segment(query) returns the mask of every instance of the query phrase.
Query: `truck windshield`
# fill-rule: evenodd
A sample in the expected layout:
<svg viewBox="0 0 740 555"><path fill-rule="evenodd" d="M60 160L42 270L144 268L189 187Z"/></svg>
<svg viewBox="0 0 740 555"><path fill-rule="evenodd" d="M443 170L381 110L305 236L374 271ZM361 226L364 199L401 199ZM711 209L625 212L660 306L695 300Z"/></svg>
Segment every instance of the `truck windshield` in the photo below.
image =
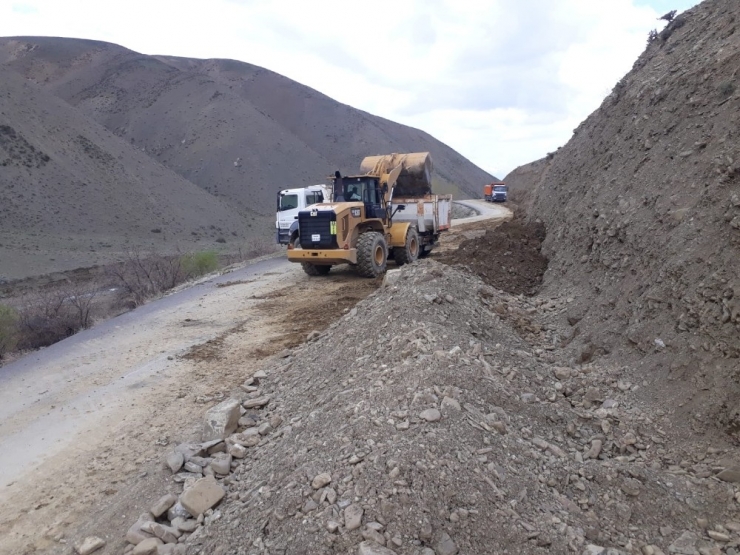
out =
<svg viewBox="0 0 740 555"><path fill-rule="evenodd" d="M284 211L293 209L298 208L298 195L294 194L288 194L280 196L280 201L279 210Z"/></svg>
<svg viewBox="0 0 740 555"><path fill-rule="evenodd" d="M507 187L505 186L495 186L494 189L494 191L499 192L505 192L507 191Z"/></svg>

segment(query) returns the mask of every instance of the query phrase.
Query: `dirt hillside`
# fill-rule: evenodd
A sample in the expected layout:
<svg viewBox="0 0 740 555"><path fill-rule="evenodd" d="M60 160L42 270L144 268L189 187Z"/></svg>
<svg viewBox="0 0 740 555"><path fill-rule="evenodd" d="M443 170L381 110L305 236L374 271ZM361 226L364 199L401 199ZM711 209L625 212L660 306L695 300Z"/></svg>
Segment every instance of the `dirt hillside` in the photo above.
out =
<svg viewBox="0 0 740 555"><path fill-rule="evenodd" d="M542 220L548 229L542 252L551 260L545 280L545 292L566 291L577 299L563 316L571 326L573 361L586 361L605 355L630 363L632 376L651 376L652 385L641 393L646 401L664 403L684 429L683 433L703 433L714 426L740 440L740 159L740 93L737 76L740 69L740 4L733 0L709 0L677 17L656 37L598 110L576 129L571 140L556 153L545 172L532 171L530 218Z"/></svg>
<svg viewBox="0 0 740 555"><path fill-rule="evenodd" d="M263 68L231 60L202 60L143 55L113 44L75 39L22 37L0 39L0 62L45 87L164 165L213 194L227 199L242 211L269 214L274 210L275 192L282 188L320 183L334 170L356 171L363 156L391 152L430 151L434 157L438 192L455 192L459 197L477 196L480 185L493 177L427 133L380 118L337 102L316 91Z"/></svg>
<svg viewBox="0 0 740 555"><path fill-rule="evenodd" d="M532 194L544 176L549 165L550 158L544 158L518 167L511 171L503 180L509 188L509 201L524 213L528 212L532 203Z"/></svg>
<svg viewBox="0 0 740 555"><path fill-rule="evenodd" d="M0 278L10 279L53 270L65 270L115 259L125 250L134 246L172 252L180 246L213 247L220 236L230 241L244 240L250 230L241 215L224 201L209 194L138 150L68 104L0 65L0 261Z"/></svg>

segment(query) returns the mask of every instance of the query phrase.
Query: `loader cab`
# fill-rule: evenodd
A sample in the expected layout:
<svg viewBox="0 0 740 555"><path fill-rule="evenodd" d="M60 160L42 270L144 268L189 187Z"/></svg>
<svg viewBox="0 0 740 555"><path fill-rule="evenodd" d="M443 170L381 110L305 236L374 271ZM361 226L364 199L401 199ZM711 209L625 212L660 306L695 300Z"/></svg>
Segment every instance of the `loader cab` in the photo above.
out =
<svg viewBox="0 0 740 555"><path fill-rule="evenodd" d="M336 176L334 182L334 196L335 202L362 202L365 206L365 210L366 218L373 218L384 219L386 216L386 212L383 194L378 177L368 176L344 177Z"/></svg>

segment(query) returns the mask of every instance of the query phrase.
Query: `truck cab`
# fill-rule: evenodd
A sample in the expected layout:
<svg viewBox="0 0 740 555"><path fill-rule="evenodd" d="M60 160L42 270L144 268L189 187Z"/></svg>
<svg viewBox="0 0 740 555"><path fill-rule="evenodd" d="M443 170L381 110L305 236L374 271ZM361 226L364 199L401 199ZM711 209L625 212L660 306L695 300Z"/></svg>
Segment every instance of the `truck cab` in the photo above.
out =
<svg viewBox="0 0 740 555"><path fill-rule="evenodd" d="M508 188L504 183L493 184L492 201L495 202L506 202L507 198Z"/></svg>
<svg viewBox="0 0 740 555"><path fill-rule="evenodd" d="M286 189L278 192L277 197L276 230L276 243L286 245L295 241L299 235L298 229L299 225L298 218L298 213L312 205L331 201L331 190L324 183L303 188Z"/></svg>

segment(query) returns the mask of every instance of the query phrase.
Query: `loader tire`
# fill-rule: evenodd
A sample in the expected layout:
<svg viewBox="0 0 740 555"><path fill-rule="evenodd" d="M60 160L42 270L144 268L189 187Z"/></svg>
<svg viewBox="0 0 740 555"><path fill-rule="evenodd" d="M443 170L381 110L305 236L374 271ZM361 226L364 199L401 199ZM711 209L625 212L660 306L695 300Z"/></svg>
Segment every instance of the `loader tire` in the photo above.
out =
<svg viewBox="0 0 740 555"><path fill-rule="evenodd" d="M393 248L393 257L397 265L400 266L414 262L419 258L421 248L419 242L418 232L415 227L409 227L406 235L405 246Z"/></svg>
<svg viewBox="0 0 740 555"><path fill-rule="evenodd" d="M326 275L330 272L331 266L327 265L316 265L311 263L307 263L303 262L301 265L305 273L311 276L322 276Z"/></svg>
<svg viewBox="0 0 740 555"><path fill-rule="evenodd" d="M378 232L369 231L361 234L357 241L357 271L360 276L364 277L373 278L383 274L386 270L388 250L384 236Z"/></svg>

